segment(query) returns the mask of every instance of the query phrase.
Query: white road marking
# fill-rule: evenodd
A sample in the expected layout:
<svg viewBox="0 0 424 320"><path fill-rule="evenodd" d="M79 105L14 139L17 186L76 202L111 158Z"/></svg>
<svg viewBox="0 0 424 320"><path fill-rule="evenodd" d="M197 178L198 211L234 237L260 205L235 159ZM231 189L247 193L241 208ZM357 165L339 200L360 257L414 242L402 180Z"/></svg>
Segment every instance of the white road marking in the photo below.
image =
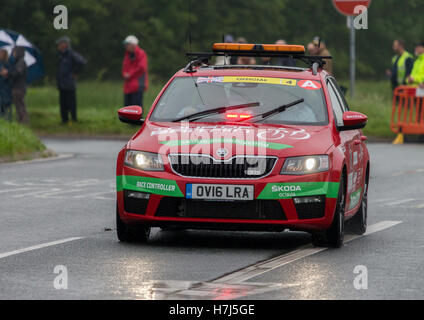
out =
<svg viewBox="0 0 424 320"><path fill-rule="evenodd" d="M392 198L386 198L384 199L377 199L369 200L369 203L375 204L385 202L392 200L394 199Z"/></svg>
<svg viewBox="0 0 424 320"><path fill-rule="evenodd" d="M270 291L278 290L300 286L300 283L292 284L254 283L232 284L228 284L208 282L176 281L151 281L140 284L140 286L133 289L133 293L136 295L137 299L150 300L183 300L192 299L215 300L226 300L235 299L250 295L264 293Z"/></svg>
<svg viewBox="0 0 424 320"><path fill-rule="evenodd" d="M395 226L402 223L404 221L383 221L372 225L367 228L367 232L362 236L352 236L352 239L348 240L349 241L353 240L357 238L369 235L374 233L379 232L384 230Z"/></svg>
<svg viewBox="0 0 424 320"><path fill-rule="evenodd" d="M394 173L391 175L395 177L408 174L413 174L420 173L424 172L424 169L420 168L422 169L413 170L403 171Z"/></svg>
<svg viewBox="0 0 424 320"><path fill-rule="evenodd" d="M16 255L32 251L37 250L44 248L58 245L78 240L84 239L84 237L72 237L74 238L69 238L55 241L37 245L21 249L0 254L0 259L1 259L15 255Z"/></svg>
<svg viewBox="0 0 424 320"><path fill-rule="evenodd" d="M386 203L384 204L387 206L393 206L406 203L411 202L416 200L414 199L404 199L400 200L394 201Z"/></svg>
<svg viewBox="0 0 424 320"><path fill-rule="evenodd" d="M296 250L269 260L257 263L214 280L213 283L218 283L237 284L242 283L252 278L278 268L314 254L327 250L329 248L316 248L311 244L302 246ZM368 227L368 232L364 235L368 235L390 228L403 222L401 221L383 221ZM346 243L363 236L353 235L347 235L344 243Z"/></svg>
<svg viewBox="0 0 424 320"><path fill-rule="evenodd" d="M107 191L108 192L103 192L93 193L82 195L73 196L74 199L85 199L85 198L101 200L111 200L116 201L115 194L115 192ZM111 197L106 197L103 195L111 195Z"/></svg>
<svg viewBox="0 0 424 320"><path fill-rule="evenodd" d="M49 193L61 191L63 189L57 188L51 188L53 189L48 189L35 191L33 192L21 194L15 195L14 194L13 198L21 198L34 197L38 195L41 195L45 193Z"/></svg>
<svg viewBox="0 0 424 320"><path fill-rule="evenodd" d="M41 194L35 197L44 198L53 198L60 199L64 197L57 197L58 195L62 195L72 193L81 192L84 190L82 189L71 189L67 190L60 190L52 192L46 192Z"/></svg>
<svg viewBox="0 0 424 320"><path fill-rule="evenodd" d="M412 207L418 209L423 209L424 207L424 203L420 203L422 204L419 204L415 206Z"/></svg>
<svg viewBox="0 0 424 320"><path fill-rule="evenodd" d="M0 190L0 194L9 193L23 191L27 191L35 189L33 188L20 188L18 189L14 189Z"/></svg>
<svg viewBox="0 0 424 320"><path fill-rule="evenodd" d="M57 178L52 178L54 179L31 181L26 180L22 181L6 181L0 182L0 197L4 194L12 194L9 196L15 199L24 198L59 199L67 199L71 198L78 199L84 199L89 198L93 200L112 201L116 201L115 195L116 191L115 181L112 179L95 179L71 180L67 181Z"/></svg>

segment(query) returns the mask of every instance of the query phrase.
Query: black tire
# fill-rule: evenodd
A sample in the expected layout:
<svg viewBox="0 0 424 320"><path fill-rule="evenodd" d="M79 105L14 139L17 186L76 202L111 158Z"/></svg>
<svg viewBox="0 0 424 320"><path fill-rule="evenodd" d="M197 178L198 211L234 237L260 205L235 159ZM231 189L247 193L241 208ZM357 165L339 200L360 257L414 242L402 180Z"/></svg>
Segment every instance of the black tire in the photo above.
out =
<svg viewBox="0 0 424 320"><path fill-rule="evenodd" d="M151 227L141 225L135 226L130 226L124 223L120 218L119 213L117 208L116 213L116 218L117 236L120 242L132 242L147 243L148 240L150 236Z"/></svg>
<svg viewBox="0 0 424 320"><path fill-rule="evenodd" d="M361 205L358 211L354 216L353 218L348 221L347 226L349 231L353 233L358 235L362 235L366 233L367 228L367 224L368 196L368 181L366 181L364 185L364 192L363 192Z"/></svg>
<svg viewBox="0 0 424 320"><path fill-rule="evenodd" d="M343 246L344 237L345 221L345 207L346 203L345 182L345 178L343 174L340 183L339 193L338 195L337 204L334 215L333 221L329 229L323 232L313 233L312 236L312 241L315 246L320 247L328 247L339 248Z"/></svg>

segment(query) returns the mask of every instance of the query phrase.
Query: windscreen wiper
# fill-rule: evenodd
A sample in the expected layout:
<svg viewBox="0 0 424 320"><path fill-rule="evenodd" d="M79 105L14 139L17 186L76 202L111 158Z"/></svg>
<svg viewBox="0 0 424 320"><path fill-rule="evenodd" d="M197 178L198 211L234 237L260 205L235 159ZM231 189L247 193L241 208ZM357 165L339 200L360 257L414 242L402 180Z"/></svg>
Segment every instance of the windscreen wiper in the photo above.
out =
<svg viewBox="0 0 424 320"><path fill-rule="evenodd" d="M213 114L220 114L224 113L228 111L247 108L260 106L260 102L256 102L254 103L250 103L238 105L223 107L216 108L195 113L194 113L190 115L179 118L180 119L173 120L173 122L180 122L185 120L194 121Z"/></svg>
<svg viewBox="0 0 424 320"><path fill-rule="evenodd" d="M255 121L251 121L252 123L264 120L276 114L283 112L289 108L304 102L304 99L302 98L291 103L283 105L279 107L269 111L262 114L260 114L250 118L244 119L237 121L240 122L250 120L257 118L261 118Z"/></svg>

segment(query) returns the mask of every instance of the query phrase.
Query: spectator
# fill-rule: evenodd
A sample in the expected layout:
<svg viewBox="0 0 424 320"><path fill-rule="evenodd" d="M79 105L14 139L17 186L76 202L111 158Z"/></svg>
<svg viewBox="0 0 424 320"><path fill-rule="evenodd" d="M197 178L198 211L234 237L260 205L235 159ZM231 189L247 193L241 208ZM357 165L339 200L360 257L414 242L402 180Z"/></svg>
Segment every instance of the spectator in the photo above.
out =
<svg viewBox="0 0 424 320"><path fill-rule="evenodd" d="M387 74L391 79L392 86L393 90L398 86L407 84L407 80L411 73L414 63L413 57L410 53L405 50L405 44L404 40L398 39L399 40L394 40L393 45L393 50L396 55L392 59L392 66L390 70L387 70Z"/></svg>
<svg viewBox="0 0 424 320"><path fill-rule="evenodd" d="M327 48L325 41L319 37L315 37L312 42L315 47L315 49L311 55L326 56L331 56L331 55ZM333 73L333 63L331 59L323 59L326 63L323 68L326 71L331 75L335 75Z"/></svg>
<svg viewBox="0 0 424 320"><path fill-rule="evenodd" d="M422 88L424 88L424 42L420 42L416 47L415 50L415 54L417 58L414 64L410 77L408 78L408 82L411 84L418 85Z"/></svg>
<svg viewBox="0 0 424 320"><path fill-rule="evenodd" d="M236 62L237 65L255 65L256 63L256 59L252 57L234 57L237 59ZM238 39L237 37L236 43L242 44L246 44L247 42L246 38L240 37Z"/></svg>
<svg viewBox="0 0 424 320"><path fill-rule="evenodd" d="M25 53L25 48L23 47L17 46L13 49L12 54L15 62L14 63L10 70L3 68L1 72L1 77L10 79L12 84L12 99L16 109L18 118L18 122L24 124L29 124L29 117L26 109L25 100L26 91L27 83L27 67L26 63L24 59Z"/></svg>
<svg viewBox="0 0 424 320"><path fill-rule="evenodd" d="M232 57L230 57L218 56L216 59L215 65L227 65L232 64L231 61ZM234 43L234 39L232 35L228 34L224 36L224 43Z"/></svg>
<svg viewBox="0 0 424 320"><path fill-rule="evenodd" d="M6 120L11 121L12 119L12 111L11 107L12 97L11 86L10 79L6 76L10 68L8 56L8 52L4 49L0 49L0 117L4 117Z"/></svg>
<svg viewBox="0 0 424 320"><path fill-rule="evenodd" d="M292 67L296 66L296 64L295 60L289 57L282 57L277 59L275 65L281 66L285 66ZM275 44L278 45L285 45L288 43L284 40L280 39L281 40L277 40Z"/></svg>
<svg viewBox="0 0 424 320"><path fill-rule="evenodd" d="M71 43L69 37L61 37L56 43L60 58L59 59L57 75L57 84L59 92L61 120L63 124L68 124L69 120L69 112L71 115L73 122L77 122L77 109L76 88L77 76L82 70L85 64L87 63L85 59L71 48Z"/></svg>
<svg viewBox="0 0 424 320"><path fill-rule="evenodd" d="M136 105L143 106L143 98L144 92L148 90L148 58L144 50L138 47L139 41L135 36L131 35L124 40L124 43L126 50L123 62L122 72L122 76L124 80L124 102L125 106Z"/></svg>
<svg viewBox="0 0 424 320"><path fill-rule="evenodd" d="M310 44L309 42L307 46L307 50L309 54L309 55L314 56L318 55L318 51L316 45L315 47L314 43L310 42Z"/></svg>

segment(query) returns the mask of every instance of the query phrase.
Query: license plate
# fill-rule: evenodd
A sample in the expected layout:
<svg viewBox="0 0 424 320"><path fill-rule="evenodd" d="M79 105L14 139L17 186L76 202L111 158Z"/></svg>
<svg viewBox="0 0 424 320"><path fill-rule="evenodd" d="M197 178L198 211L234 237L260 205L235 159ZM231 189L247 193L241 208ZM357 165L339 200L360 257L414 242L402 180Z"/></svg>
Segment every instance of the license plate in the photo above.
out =
<svg viewBox="0 0 424 320"><path fill-rule="evenodd" d="M238 185L225 185L203 184L188 184L186 187L186 198L191 199L218 200L254 200L254 186Z"/></svg>

